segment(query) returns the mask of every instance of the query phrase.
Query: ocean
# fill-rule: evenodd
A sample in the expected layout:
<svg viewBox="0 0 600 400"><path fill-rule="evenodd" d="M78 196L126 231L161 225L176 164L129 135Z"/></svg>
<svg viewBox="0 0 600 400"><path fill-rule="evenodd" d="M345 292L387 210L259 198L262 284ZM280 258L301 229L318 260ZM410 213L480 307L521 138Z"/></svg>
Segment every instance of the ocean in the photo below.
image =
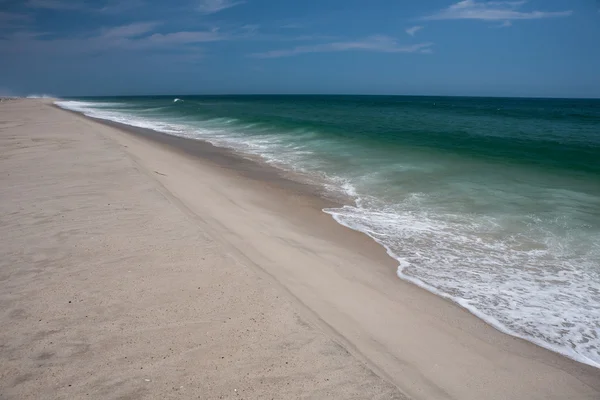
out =
<svg viewBox="0 0 600 400"><path fill-rule="evenodd" d="M584 363L600 368L600 100L377 96L166 96L62 99L57 105L94 117L211 143L261 158L276 167L314 177L328 192L345 194L347 205L322 210L344 226L363 232L382 245L399 264L397 275L438 295L450 299L498 329Z"/></svg>

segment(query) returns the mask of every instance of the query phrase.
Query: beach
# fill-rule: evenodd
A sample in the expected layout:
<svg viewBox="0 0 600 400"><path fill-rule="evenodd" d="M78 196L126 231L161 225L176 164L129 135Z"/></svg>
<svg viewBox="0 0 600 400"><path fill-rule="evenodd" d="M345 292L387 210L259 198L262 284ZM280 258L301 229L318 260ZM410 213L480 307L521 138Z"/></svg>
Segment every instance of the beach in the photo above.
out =
<svg viewBox="0 0 600 400"><path fill-rule="evenodd" d="M396 277L397 262L368 236L341 226L322 210L335 204L335 200L322 197L317 187L289 179L277 169L207 143L92 119L56 108L49 99L4 101L0 106L2 240L0 276L1 325L0 342L0 398L365 398L434 399L600 399L600 369L577 362L497 330L455 304Z"/></svg>

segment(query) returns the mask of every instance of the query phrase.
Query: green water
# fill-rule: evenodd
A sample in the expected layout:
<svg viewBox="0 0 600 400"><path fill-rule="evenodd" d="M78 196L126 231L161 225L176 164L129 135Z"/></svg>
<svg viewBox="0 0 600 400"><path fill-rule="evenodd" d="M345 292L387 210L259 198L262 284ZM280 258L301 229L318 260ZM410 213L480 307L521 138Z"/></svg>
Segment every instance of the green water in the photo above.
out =
<svg viewBox="0 0 600 400"><path fill-rule="evenodd" d="M382 244L399 263L398 275L452 300L503 331L519 336L588 364L600 366L600 100L518 99L380 96L193 96L181 97L171 96L68 99L60 105L89 115L200 140L260 156L277 166L318 177L328 190L345 193L354 199L342 208L324 210L342 224L364 232Z"/></svg>

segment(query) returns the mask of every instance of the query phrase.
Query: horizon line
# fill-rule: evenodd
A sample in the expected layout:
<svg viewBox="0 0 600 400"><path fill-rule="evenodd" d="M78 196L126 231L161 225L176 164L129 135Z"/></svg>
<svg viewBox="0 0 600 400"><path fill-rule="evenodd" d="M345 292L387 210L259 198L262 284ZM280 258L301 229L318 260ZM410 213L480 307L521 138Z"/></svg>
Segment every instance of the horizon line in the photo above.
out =
<svg viewBox="0 0 600 400"><path fill-rule="evenodd" d="M486 98L515 99L543 99L566 100L600 100L600 97L568 97L515 95L511 96L493 95L454 95L420 94L386 94L348 93L213 93L211 94L207 93L199 94L166 93L162 94L126 94L104 95L66 95L62 96L48 95L37 95L37 97L46 97L59 99L62 98L82 98L119 97L161 97L178 96L182 97L189 96L219 96L223 97L230 96L322 96L350 96L407 97L427 97ZM6 98L26 98L34 95L28 95L26 96L0 96Z"/></svg>

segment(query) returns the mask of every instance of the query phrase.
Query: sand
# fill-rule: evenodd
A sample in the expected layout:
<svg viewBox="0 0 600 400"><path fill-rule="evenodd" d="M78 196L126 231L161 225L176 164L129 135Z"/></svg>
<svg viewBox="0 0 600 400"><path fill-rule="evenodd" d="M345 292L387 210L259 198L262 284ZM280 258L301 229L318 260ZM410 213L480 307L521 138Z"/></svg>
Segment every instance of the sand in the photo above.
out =
<svg viewBox="0 0 600 400"><path fill-rule="evenodd" d="M379 246L365 236L338 225L319 209L326 203L311 186L290 181L274 169L203 143L105 124L55 108L46 100L16 100L0 104L0 399L149 398L302 398L525 399L600 399L600 371L499 332L452 303L396 278L396 265Z"/></svg>

